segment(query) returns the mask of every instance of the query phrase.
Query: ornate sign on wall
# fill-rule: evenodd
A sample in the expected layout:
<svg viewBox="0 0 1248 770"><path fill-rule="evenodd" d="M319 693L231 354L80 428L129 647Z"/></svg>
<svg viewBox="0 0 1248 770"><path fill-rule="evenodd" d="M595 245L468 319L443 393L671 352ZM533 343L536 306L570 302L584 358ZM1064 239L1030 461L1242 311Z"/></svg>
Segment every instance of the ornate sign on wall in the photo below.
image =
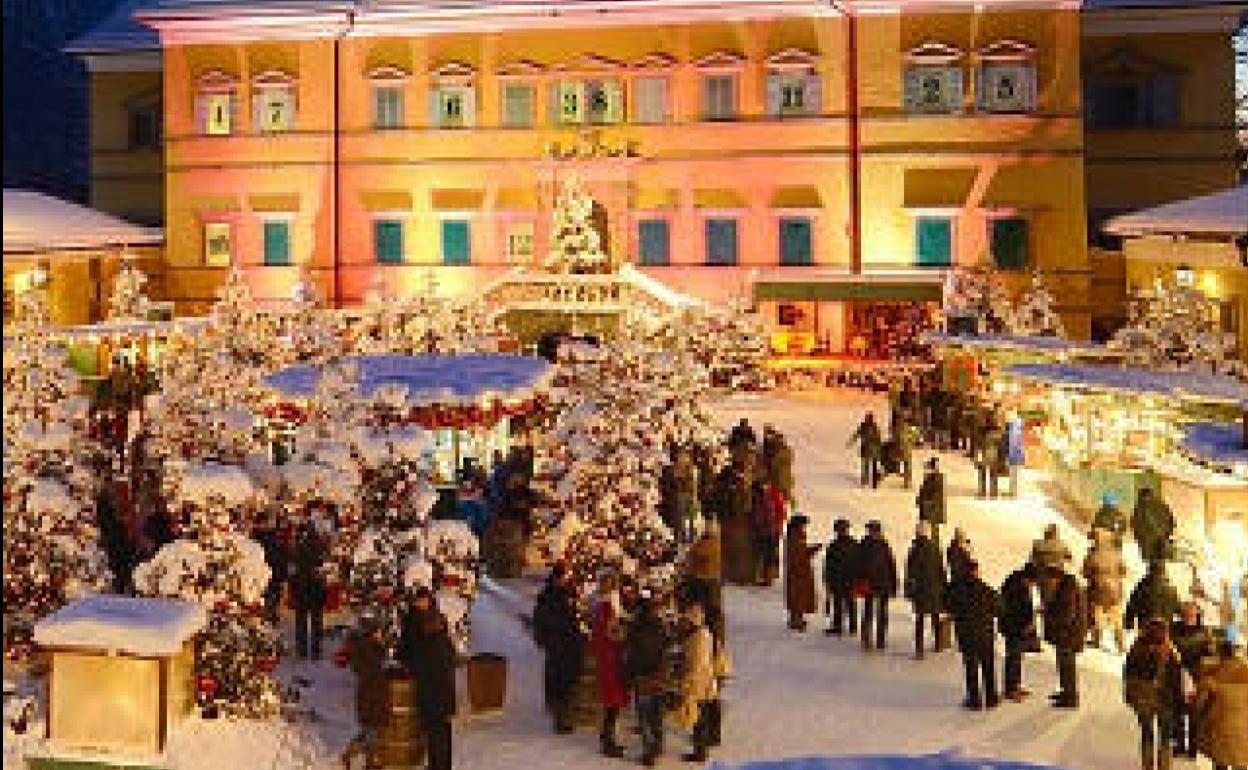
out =
<svg viewBox="0 0 1248 770"><path fill-rule="evenodd" d="M637 140L626 139L613 142L604 139L602 130L593 129L580 132L576 138L568 141L555 140L547 144L547 153L550 158L556 160L587 160L641 157Z"/></svg>

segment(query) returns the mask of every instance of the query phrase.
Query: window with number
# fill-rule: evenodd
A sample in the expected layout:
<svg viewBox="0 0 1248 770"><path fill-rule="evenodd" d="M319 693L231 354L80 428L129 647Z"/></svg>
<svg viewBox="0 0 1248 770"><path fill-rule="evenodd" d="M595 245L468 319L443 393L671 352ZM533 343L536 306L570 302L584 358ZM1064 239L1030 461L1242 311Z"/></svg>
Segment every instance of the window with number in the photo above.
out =
<svg viewBox="0 0 1248 770"><path fill-rule="evenodd" d="M1035 109L1035 65L1029 61L1018 62L987 62L981 67L979 90L979 106L982 111L992 113L1027 113Z"/></svg>
<svg viewBox="0 0 1248 770"><path fill-rule="evenodd" d="M905 107L907 112L922 114L943 114L959 112L962 108L962 99L963 73L961 67L954 65L940 65L912 64L907 67L905 74Z"/></svg>
<svg viewBox="0 0 1248 770"><path fill-rule="evenodd" d="M403 102L403 94L402 87L397 85L374 86L373 93L373 124L375 129L395 129L404 127Z"/></svg>
<svg viewBox="0 0 1248 770"><path fill-rule="evenodd" d="M639 247L639 263L644 266L665 266L669 264L670 258L670 237L669 224L666 219L648 219L640 221L638 225Z"/></svg>
<svg viewBox="0 0 1248 770"><path fill-rule="evenodd" d="M817 74L787 72L769 75L767 83L768 114L776 117L810 115L814 115L820 113L821 79Z"/></svg>
<svg viewBox="0 0 1248 770"><path fill-rule="evenodd" d="M737 100L736 77L731 74L706 75L703 82L703 112L706 119L711 120L731 120L737 118Z"/></svg>
<svg viewBox="0 0 1248 770"><path fill-rule="evenodd" d="M290 222L283 220L268 220L263 223L263 262L265 266L289 266L291 262Z"/></svg>
<svg viewBox="0 0 1248 770"><path fill-rule="evenodd" d="M666 78L639 78L634 83L634 122L644 124L660 124L668 121L668 84Z"/></svg>
<svg viewBox="0 0 1248 770"><path fill-rule="evenodd" d="M231 135L233 127L233 112L234 94L230 92L214 92L199 95L200 129L202 134L213 136Z"/></svg>
<svg viewBox="0 0 1248 770"><path fill-rule="evenodd" d="M534 226L532 222L518 222L510 225L507 231L507 237L506 246L508 263L514 265L527 265L532 263L533 257Z"/></svg>
<svg viewBox="0 0 1248 770"><path fill-rule="evenodd" d="M229 267L232 262L232 229L229 222L205 222L203 228L204 250L204 264L209 267Z"/></svg>
<svg viewBox="0 0 1248 770"><path fill-rule="evenodd" d="M1028 264L1029 238L1028 221L1018 216L990 220L990 247L993 260L996 267L1003 270L1019 271L1027 269Z"/></svg>
<svg viewBox="0 0 1248 770"><path fill-rule="evenodd" d="M403 225L401 221L396 219L379 219L374 221L374 250L376 262L383 264L401 264L403 260L404 247L403 242Z"/></svg>
<svg viewBox="0 0 1248 770"><path fill-rule="evenodd" d="M441 248L443 265L466 265L470 264L471 255L469 222L465 220L443 220L441 224Z"/></svg>
<svg viewBox="0 0 1248 770"><path fill-rule="evenodd" d="M264 133L277 133L294 129L295 113L295 98L294 89L287 87L262 87L257 89L254 97L254 119L256 131Z"/></svg>
<svg viewBox="0 0 1248 770"><path fill-rule="evenodd" d="M502 124L509 127L532 127L534 120L534 89L532 85L523 83L508 83L503 86L502 93Z"/></svg>
<svg viewBox="0 0 1248 770"><path fill-rule="evenodd" d="M807 266L812 264L812 232L811 219L804 217L784 217L779 220L779 263L784 266Z"/></svg>
<svg viewBox="0 0 1248 770"><path fill-rule="evenodd" d="M727 266L736 265L738 260L738 223L736 219L721 218L707 219L705 226L706 248L706 261L708 265L719 266Z"/></svg>
<svg viewBox="0 0 1248 770"><path fill-rule="evenodd" d="M917 267L949 267L952 263L953 223L952 218L924 216L915 220L915 255Z"/></svg>
<svg viewBox="0 0 1248 770"><path fill-rule="evenodd" d="M474 90L469 86L451 85L434 88L432 103L433 121L438 128L460 128L472 126L475 120Z"/></svg>
<svg viewBox="0 0 1248 770"><path fill-rule="evenodd" d="M623 94L620 81L613 79L578 81L560 81L553 85L552 101L555 123L564 125L585 123L598 124L615 124L623 121Z"/></svg>

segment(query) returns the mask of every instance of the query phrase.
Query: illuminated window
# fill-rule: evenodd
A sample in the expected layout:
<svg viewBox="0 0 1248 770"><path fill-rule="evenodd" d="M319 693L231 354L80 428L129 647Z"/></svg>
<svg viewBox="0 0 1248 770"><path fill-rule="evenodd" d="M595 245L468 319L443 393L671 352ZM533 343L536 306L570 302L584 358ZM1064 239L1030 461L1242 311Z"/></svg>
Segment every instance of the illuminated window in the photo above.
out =
<svg viewBox="0 0 1248 770"><path fill-rule="evenodd" d="M779 222L779 263L784 266L807 266L812 264L812 223L808 217L782 217Z"/></svg>
<svg viewBox="0 0 1248 770"><path fill-rule="evenodd" d="M223 136L231 134L233 128L234 94L230 92L215 92L200 94L198 102L199 122L201 133L212 136Z"/></svg>
<svg viewBox="0 0 1248 770"><path fill-rule="evenodd" d="M469 265L471 259L470 236L469 222L465 220L442 220L441 225L441 248L443 265Z"/></svg>
<svg viewBox="0 0 1248 770"><path fill-rule="evenodd" d="M441 128L459 128L473 126L475 118L474 90L469 86L438 86L434 91L432 108L435 125Z"/></svg>
<svg viewBox="0 0 1248 770"><path fill-rule="evenodd" d="M704 77L703 84L703 108L704 116L709 120L731 120L737 118L737 99L736 76L731 74L717 74Z"/></svg>
<svg viewBox="0 0 1248 770"><path fill-rule="evenodd" d="M669 224L666 219L647 219L639 222L639 261L642 266L664 266L669 264L670 256L670 233Z"/></svg>
<svg viewBox="0 0 1248 770"><path fill-rule="evenodd" d="M634 83L634 122L644 124L660 124L668 121L668 83L666 78L639 78Z"/></svg>
<svg viewBox="0 0 1248 770"><path fill-rule="evenodd" d="M404 127L403 102L403 96L402 87L397 85L380 85L373 88L373 124L375 129L395 129Z"/></svg>
<svg viewBox="0 0 1248 770"><path fill-rule="evenodd" d="M374 221L374 253L376 262L384 264L401 264L403 260L403 225L401 221L394 219L380 219Z"/></svg>
<svg viewBox="0 0 1248 770"><path fill-rule="evenodd" d="M534 226L532 222L517 222L510 225L507 230L506 249L508 263L514 265L526 265L531 263L533 259Z"/></svg>
<svg viewBox="0 0 1248 770"><path fill-rule="evenodd" d="M706 248L706 264L716 266L727 266L736 265L738 260L738 223L736 219L730 218L713 218L706 221L705 226Z"/></svg>
<svg viewBox="0 0 1248 770"><path fill-rule="evenodd" d="M204 250L204 262L207 267L229 267L232 262L232 229L229 222L205 222L203 228Z"/></svg>
<svg viewBox="0 0 1248 770"><path fill-rule="evenodd" d="M295 121L295 95L293 89L285 86L260 87L253 96L254 121L256 131L264 133L277 133L293 130Z"/></svg>
<svg viewBox="0 0 1248 770"><path fill-rule="evenodd" d="M508 83L503 86L502 93L502 109L503 125L510 127L529 127L533 126L534 102L534 89L532 85L523 83Z"/></svg>
<svg viewBox="0 0 1248 770"><path fill-rule="evenodd" d="M289 266L291 262L290 227L290 222L285 220L265 220L263 224L263 265L268 266Z"/></svg>

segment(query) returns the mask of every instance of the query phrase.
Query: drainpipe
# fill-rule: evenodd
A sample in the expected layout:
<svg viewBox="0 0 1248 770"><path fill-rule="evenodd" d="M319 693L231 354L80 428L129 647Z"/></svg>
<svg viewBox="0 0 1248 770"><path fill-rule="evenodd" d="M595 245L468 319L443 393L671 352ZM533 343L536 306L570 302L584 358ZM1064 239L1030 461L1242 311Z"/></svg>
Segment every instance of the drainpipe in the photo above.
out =
<svg viewBox="0 0 1248 770"><path fill-rule="evenodd" d="M862 272L861 140L859 97L859 70L857 36L857 17L846 5L838 4L842 11L846 14L848 63L846 104L849 118L850 186L849 194L850 264L851 272L857 274Z"/></svg>
<svg viewBox="0 0 1248 770"><path fill-rule="evenodd" d="M340 118L340 67L341 41L354 27L354 11L347 11L346 28L333 38L333 98L332 161L331 165L332 181L332 221L333 303L335 308L341 308L343 304L341 274L341 219L340 192L341 178L340 167L341 163Z"/></svg>

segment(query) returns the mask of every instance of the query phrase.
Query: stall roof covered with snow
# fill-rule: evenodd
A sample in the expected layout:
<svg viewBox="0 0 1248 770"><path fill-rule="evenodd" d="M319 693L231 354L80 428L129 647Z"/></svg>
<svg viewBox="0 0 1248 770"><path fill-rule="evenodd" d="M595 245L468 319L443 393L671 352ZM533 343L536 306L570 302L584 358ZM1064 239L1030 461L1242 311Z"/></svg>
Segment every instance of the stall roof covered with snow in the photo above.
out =
<svg viewBox="0 0 1248 770"><path fill-rule="evenodd" d="M1248 234L1248 183L1216 193L1178 201L1112 218L1105 226L1107 232L1120 236L1172 235L1189 234L1232 238Z"/></svg>
<svg viewBox="0 0 1248 770"><path fill-rule="evenodd" d="M1007 368L1007 372L1023 378L1055 385L1153 394L1223 403L1234 403L1248 406L1248 385L1232 377L1188 372L1168 372L1125 367L1059 364L1017 364Z"/></svg>
<svg viewBox="0 0 1248 770"><path fill-rule="evenodd" d="M3 254L29 254L62 250L95 249L110 247L152 245L164 242L162 229L141 226L94 209L28 190L4 189L3 194Z"/></svg>
<svg viewBox="0 0 1248 770"><path fill-rule="evenodd" d="M34 638L36 643L45 647L97 650L141 656L164 656L177 654L186 642L203 629L207 621L206 611L200 605L173 599L97 595L81 599L65 606L35 625Z"/></svg>

